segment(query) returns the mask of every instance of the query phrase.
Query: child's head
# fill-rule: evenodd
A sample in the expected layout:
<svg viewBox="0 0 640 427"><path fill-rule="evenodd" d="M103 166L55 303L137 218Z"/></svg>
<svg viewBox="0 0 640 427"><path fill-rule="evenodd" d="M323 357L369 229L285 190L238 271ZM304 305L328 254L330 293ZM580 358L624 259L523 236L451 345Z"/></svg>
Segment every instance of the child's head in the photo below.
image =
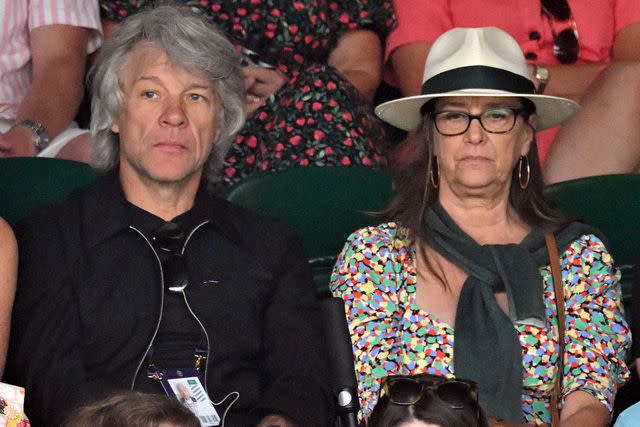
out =
<svg viewBox="0 0 640 427"><path fill-rule="evenodd" d="M384 378L381 387L381 394L368 422L368 427L487 427L487 422L479 406L477 398L477 388L475 382L460 380L448 380L442 377L425 374L413 376L392 376Z"/></svg>
<svg viewBox="0 0 640 427"><path fill-rule="evenodd" d="M127 392L114 395L105 399L83 407L73 412L64 427L115 427L119 426L138 427L199 427L200 423L195 415L175 399L161 394L148 394L137 392Z"/></svg>

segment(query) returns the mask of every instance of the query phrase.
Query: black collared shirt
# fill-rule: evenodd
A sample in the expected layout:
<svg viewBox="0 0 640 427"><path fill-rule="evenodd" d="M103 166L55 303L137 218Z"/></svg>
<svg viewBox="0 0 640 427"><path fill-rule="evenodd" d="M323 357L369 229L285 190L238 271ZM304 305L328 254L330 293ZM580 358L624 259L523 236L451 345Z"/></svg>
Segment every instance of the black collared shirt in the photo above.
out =
<svg viewBox="0 0 640 427"><path fill-rule="evenodd" d="M206 351L206 338L196 319L189 310L183 293L168 290L165 285L161 322L150 352L138 374L135 390L155 393L163 391L159 382L148 378L149 368L172 369L193 367L195 359L194 354L197 347L203 347ZM139 230L155 245L153 237L157 229L166 224L164 220L132 204L127 202L127 211L131 224ZM185 239L195 227L206 219L200 214L201 210L197 205L188 211L174 218L170 221L182 227ZM161 259L166 256L157 246L155 249Z"/></svg>

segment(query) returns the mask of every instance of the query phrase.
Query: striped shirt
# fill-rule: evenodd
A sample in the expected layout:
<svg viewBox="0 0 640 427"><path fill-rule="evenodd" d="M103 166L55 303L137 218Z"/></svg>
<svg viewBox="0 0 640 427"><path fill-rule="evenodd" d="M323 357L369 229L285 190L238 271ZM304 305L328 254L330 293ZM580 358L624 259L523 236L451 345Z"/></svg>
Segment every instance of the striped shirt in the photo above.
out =
<svg viewBox="0 0 640 427"><path fill-rule="evenodd" d="M26 94L31 84L31 74L30 31L38 27L55 24L61 24L72 25L91 29L87 47L88 54L94 51L100 46L102 39L98 1L94 0L0 0L0 118L14 119L18 106Z"/></svg>

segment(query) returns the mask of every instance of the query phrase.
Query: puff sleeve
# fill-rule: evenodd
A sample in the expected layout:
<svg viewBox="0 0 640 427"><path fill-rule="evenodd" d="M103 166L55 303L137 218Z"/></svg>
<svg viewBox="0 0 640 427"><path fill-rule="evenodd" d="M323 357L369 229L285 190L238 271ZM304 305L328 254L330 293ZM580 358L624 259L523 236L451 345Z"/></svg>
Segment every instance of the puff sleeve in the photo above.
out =
<svg viewBox="0 0 640 427"><path fill-rule="evenodd" d="M343 299L352 340L356 375L362 413L370 413L377 399L380 379L390 374L397 373L402 365L401 356L401 345L398 333L402 311L398 291L398 282L401 275L402 265L401 260L406 252L406 247L399 248L394 244L395 225L390 224L383 226L365 228L357 231L351 235L338 259L331 278L331 288L334 295Z"/></svg>
<svg viewBox="0 0 640 427"><path fill-rule="evenodd" d="M579 390L589 393L612 410L616 390L629 376L629 370L625 363L631 340L629 328L625 319L621 301L620 274L611 256L600 239L592 234L573 242L563 256L562 273L565 289L566 311L565 354L563 396Z"/></svg>

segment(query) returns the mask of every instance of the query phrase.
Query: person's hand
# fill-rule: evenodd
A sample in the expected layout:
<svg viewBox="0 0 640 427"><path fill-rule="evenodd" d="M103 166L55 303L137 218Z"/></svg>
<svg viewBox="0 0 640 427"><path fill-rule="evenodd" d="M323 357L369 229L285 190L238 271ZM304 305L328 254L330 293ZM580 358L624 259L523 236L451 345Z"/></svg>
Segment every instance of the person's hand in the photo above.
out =
<svg viewBox="0 0 640 427"><path fill-rule="evenodd" d="M283 85L287 83L288 79L283 73L277 70L253 66L247 66L242 68L244 76L245 86L247 92L246 109L247 114L250 115L266 103L267 98L276 93Z"/></svg>
<svg viewBox="0 0 640 427"><path fill-rule="evenodd" d="M534 64L528 63L527 66L530 79L534 84L536 91L538 91L540 82L539 81L536 77L536 67Z"/></svg>
<svg viewBox="0 0 640 427"><path fill-rule="evenodd" d="M37 153L35 145L33 141L34 135L29 129L22 126L17 126L4 133L0 133L0 157L10 157L31 156L35 156Z"/></svg>
<svg viewBox="0 0 640 427"><path fill-rule="evenodd" d="M295 424L290 420L283 416L279 415L268 415L261 420L256 427L295 427Z"/></svg>

